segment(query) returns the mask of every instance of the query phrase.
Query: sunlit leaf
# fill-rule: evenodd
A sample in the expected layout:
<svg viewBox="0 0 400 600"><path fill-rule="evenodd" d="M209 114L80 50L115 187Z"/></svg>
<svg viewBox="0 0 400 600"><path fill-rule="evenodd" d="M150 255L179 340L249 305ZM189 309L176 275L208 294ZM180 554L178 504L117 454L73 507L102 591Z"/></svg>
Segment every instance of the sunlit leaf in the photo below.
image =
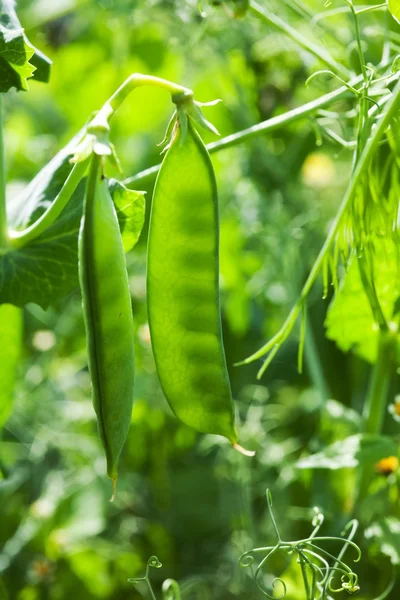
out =
<svg viewBox="0 0 400 600"><path fill-rule="evenodd" d="M399 23L400 23L400 0L388 0L388 7L394 19Z"/></svg>
<svg viewBox="0 0 400 600"><path fill-rule="evenodd" d="M346 351L353 350L360 357L372 363L376 360L379 332L379 328L374 319L368 299L363 288L357 259L353 258L345 277L342 285L330 305L325 323L327 337L335 342L341 350ZM388 242L385 246L381 246L376 252L374 276L374 283L377 295L384 314L387 320L391 319L394 311L396 302L400 295L399 261L394 246Z"/></svg>
<svg viewBox="0 0 400 600"><path fill-rule="evenodd" d="M119 182L115 180L109 180L109 187L116 210L121 231L124 250L127 252L132 249L138 240L143 227L145 216L145 192L132 190L129 189Z"/></svg>

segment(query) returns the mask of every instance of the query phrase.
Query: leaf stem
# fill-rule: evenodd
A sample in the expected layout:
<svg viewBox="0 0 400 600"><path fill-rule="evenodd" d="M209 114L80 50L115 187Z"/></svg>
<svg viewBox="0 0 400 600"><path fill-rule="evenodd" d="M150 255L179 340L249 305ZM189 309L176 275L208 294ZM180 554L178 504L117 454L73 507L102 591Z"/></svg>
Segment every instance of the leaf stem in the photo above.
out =
<svg viewBox="0 0 400 600"><path fill-rule="evenodd" d="M267 8L261 6L254 0L250 0L249 10L258 18L288 36L301 47L326 65L335 73L346 79L348 78L350 74L346 67L334 60L324 48L313 43L308 39Z"/></svg>
<svg viewBox="0 0 400 600"><path fill-rule="evenodd" d="M319 109L332 103L345 95L349 94L349 90L347 86L343 86L335 90L316 99L284 113L252 126L234 134L229 135L217 141L207 145L207 149L211 154L218 151L235 146L258 136L275 130L308 116ZM158 164L124 180L124 186L135 185L153 179L159 171L161 165ZM350 81L351 86L355 86L363 80L361 74Z"/></svg>
<svg viewBox="0 0 400 600"><path fill-rule="evenodd" d="M7 247L7 237L6 233L7 229L6 202L6 167L5 152L3 130L3 102L2 95L0 92L0 247Z"/></svg>
<svg viewBox="0 0 400 600"><path fill-rule="evenodd" d="M51 226L61 213L67 204L83 177L87 168L88 160L75 164L59 193L46 211L42 214L40 218L29 227L22 231L16 231L12 230L8 232L9 245L15 249L24 246L36 238Z"/></svg>

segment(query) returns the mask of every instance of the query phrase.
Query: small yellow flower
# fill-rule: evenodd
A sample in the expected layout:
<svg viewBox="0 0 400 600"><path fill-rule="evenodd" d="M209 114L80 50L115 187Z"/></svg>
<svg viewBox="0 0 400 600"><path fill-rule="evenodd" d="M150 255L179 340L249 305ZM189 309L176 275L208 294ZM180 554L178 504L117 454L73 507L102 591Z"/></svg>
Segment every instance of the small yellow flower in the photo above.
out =
<svg viewBox="0 0 400 600"><path fill-rule="evenodd" d="M378 461L375 465L375 470L379 473L385 475L389 475L394 472L398 470L399 464L399 459L395 456L389 456Z"/></svg>

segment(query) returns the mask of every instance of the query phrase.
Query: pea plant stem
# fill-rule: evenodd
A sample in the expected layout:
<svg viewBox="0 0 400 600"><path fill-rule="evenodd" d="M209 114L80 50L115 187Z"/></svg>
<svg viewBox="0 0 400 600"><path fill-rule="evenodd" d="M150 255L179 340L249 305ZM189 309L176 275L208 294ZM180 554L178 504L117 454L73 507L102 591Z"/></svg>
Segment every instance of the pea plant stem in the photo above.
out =
<svg viewBox="0 0 400 600"><path fill-rule="evenodd" d="M262 357L271 350L275 351L288 336L294 325L304 303L322 268L325 259L331 249L339 229L343 217L362 179L379 143L392 119L400 107L400 81L398 81L393 91L391 99L387 102L383 113L365 147L354 170L353 174L326 239L305 283L297 302L292 309L281 329L274 337L256 352L240 364L248 364ZM264 373L264 367L260 370L259 377Z"/></svg>
<svg viewBox="0 0 400 600"><path fill-rule="evenodd" d="M335 90L301 106L282 114L252 126L234 134L225 137L217 141L207 145L207 149L211 154L218 151L232 147L264 134L269 133L280 128L310 115L319 109L324 107L345 96L350 94L348 87L343 86ZM124 186L135 185L154 179L159 170L161 165L158 164L124 180ZM361 74L350 81L350 86L355 86L363 80Z"/></svg>
<svg viewBox="0 0 400 600"><path fill-rule="evenodd" d="M315 44L284 21L271 11L265 7L261 7L255 0L250 0L249 10L259 19L291 38L298 45L322 62L335 73L346 80L350 74L346 67L334 60L324 48Z"/></svg>
<svg viewBox="0 0 400 600"><path fill-rule="evenodd" d="M138 73L134 73L123 83L109 99L108 103L113 109L115 111L132 91L138 87L143 86L153 86L168 92L173 96L180 95L192 97L194 93L189 89L185 87L155 76L145 75Z"/></svg>
<svg viewBox="0 0 400 600"><path fill-rule="evenodd" d="M7 229L6 210L6 167L5 154L3 130L3 105L2 94L0 94L0 247L5 247L7 244L7 238L6 233Z"/></svg>
<svg viewBox="0 0 400 600"><path fill-rule="evenodd" d="M376 435L381 434L386 408L388 391L393 370L396 344L396 332L390 330L385 332L381 332L379 336L377 359L372 372L366 399L364 405L362 417L362 433ZM371 468L368 464L362 466L359 473L357 495L354 507L358 507L360 503L366 496L371 477Z"/></svg>
<svg viewBox="0 0 400 600"><path fill-rule="evenodd" d="M61 213L69 201L71 197L84 175L87 167L88 161L75 164L70 173L61 190L52 203L39 219L26 229L21 231L8 231L8 237L9 245L13 248L19 248L41 235L57 218Z"/></svg>
<svg viewBox="0 0 400 600"><path fill-rule="evenodd" d="M193 94L192 90L164 79L157 77L138 73L134 73L123 82L123 83L114 93L102 107L99 112L92 121L93 124L101 123L102 121L107 123L127 97L137 88L143 86L150 86L162 89L171 94L173 102L178 98L193 98ZM87 130L90 131L90 123Z"/></svg>

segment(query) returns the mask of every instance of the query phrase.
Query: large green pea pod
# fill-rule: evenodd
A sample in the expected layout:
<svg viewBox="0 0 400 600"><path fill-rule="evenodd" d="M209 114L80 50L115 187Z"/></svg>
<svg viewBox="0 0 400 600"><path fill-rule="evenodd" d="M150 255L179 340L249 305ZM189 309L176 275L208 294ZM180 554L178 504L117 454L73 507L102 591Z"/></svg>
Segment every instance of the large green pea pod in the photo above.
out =
<svg viewBox="0 0 400 600"><path fill-rule="evenodd" d="M222 337L219 292L219 232L217 186L211 160L202 140L189 121L187 131L183 138L179 128L164 158L155 186L151 215L148 248L147 281L148 314L152 345L159 379L166 398L176 416L186 424L200 432L218 434L226 437L236 446L238 438L234 422L234 411Z"/></svg>
<svg viewBox="0 0 400 600"><path fill-rule="evenodd" d="M133 402L134 370L133 318L125 256L116 212L106 183L102 178L99 158L93 157L85 195L84 212L79 233L79 271L83 302L83 308L87 339L89 369L92 382L94 407L97 415L99 431L107 459L107 474L116 486L118 461L129 430Z"/></svg>

